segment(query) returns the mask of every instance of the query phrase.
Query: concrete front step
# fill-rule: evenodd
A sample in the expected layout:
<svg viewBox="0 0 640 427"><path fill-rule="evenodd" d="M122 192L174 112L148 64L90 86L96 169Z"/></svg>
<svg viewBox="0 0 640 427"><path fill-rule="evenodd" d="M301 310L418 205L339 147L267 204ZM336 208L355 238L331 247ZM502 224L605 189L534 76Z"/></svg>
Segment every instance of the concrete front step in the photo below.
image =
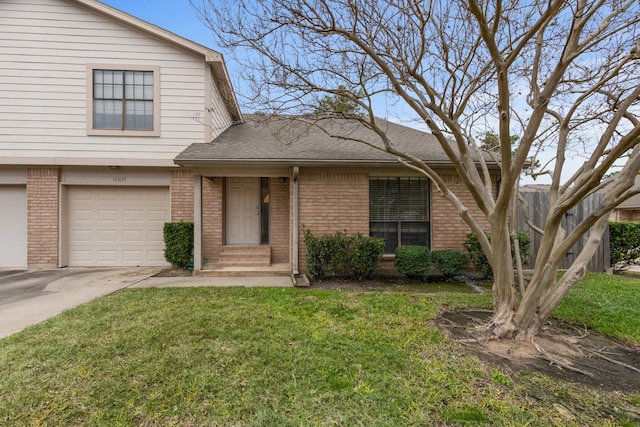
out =
<svg viewBox="0 0 640 427"><path fill-rule="evenodd" d="M271 265L271 247L266 245L264 246L223 246L217 266L221 267L267 267Z"/></svg>
<svg viewBox="0 0 640 427"><path fill-rule="evenodd" d="M203 270L193 272L193 276L214 277L240 277L263 276L291 276L292 271L290 266L287 262L283 264L276 264L266 267L248 267L244 266L228 267L222 267L218 265L214 266L205 266Z"/></svg>

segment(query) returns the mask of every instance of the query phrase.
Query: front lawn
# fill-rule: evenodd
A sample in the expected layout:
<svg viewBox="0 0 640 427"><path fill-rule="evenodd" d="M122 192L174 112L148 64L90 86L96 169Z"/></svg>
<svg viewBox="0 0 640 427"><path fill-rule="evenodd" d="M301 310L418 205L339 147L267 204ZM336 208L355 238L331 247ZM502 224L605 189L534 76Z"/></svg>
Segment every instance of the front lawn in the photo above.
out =
<svg viewBox="0 0 640 427"><path fill-rule="evenodd" d="M260 425L269 426L330 425L353 426L454 425L594 425L633 425L629 415L640 403L640 394L600 392L533 373L511 374L471 356L429 323L442 308L491 307L490 294L434 294L328 291L252 288L182 288L178 289L130 289L105 297L0 341L0 425ZM626 317L640 317L638 305Z"/></svg>
<svg viewBox="0 0 640 427"><path fill-rule="evenodd" d="M612 275L604 274L590 274L580 283L575 286L554 312L554 316L578 325L583 325L589 328L614 337L640 345L640 280L617 275Z"/></svg>

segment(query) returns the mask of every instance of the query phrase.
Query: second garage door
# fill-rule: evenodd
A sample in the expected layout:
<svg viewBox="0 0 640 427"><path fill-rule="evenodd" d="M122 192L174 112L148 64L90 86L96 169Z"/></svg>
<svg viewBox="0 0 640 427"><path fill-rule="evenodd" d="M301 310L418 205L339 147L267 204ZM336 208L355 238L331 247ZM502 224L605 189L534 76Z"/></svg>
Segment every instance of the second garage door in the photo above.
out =
<svg viewBox="0 0 640 427"><path fill-rule="evenodd" d="M23 268L27 266L27 211L26 192L24 186L0 186L0 267L18 267Z"/></svg>
<svg viewBox="0 0 640 427"><path fill-rule="evenodd" d="M74 266L168 266L164 258L163 226L170 218L169 188L163 187L95 187L69 186L66 193L67 205L67 227L68 265Z"/></svg>

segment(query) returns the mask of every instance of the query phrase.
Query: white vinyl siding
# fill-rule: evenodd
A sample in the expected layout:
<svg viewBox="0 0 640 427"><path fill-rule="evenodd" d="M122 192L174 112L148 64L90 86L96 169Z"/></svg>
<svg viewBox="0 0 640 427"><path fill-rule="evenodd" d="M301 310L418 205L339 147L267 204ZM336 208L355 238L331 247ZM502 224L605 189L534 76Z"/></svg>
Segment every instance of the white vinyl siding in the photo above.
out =
<svg viewBox="0 0 640 427"><path fill-rule="evenodd" d="M165 160L167 166L172 165L172 159L192 142L210 142L208 126L196 119L205 115L205 98L207 87L205 72L209 68L203 57L187 51L65 0L2 0L0 6L0 157L43 158L121 159L124 165L128 159L142 159ZM109 64L114 68L121 66L155 66L160 68L160 136L145 138L122 136L87 136L87 83L87 64ZM215 106L216 115L222 114L219 127L230 120L224 106Z"/></svg>
<svg viewBox="0 0 640 427"><path fill-rule="evenodd" d="M227 112L220 92L214 81L212 80L209 88L211 100L211 111L210 115L211 119L209 135L209 140L213 140L232 124L231 118Z"/></svg>

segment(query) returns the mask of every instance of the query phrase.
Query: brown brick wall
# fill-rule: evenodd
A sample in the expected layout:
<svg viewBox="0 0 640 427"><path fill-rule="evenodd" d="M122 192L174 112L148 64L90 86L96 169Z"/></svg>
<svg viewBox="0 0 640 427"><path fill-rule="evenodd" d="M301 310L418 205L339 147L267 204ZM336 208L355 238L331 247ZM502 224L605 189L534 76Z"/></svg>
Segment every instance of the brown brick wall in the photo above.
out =
<svg viewBox="0 0 640 427"><path fill-rule="evenodd" d="M290 180L287 178L281 182L280 178L270 178L270 231L271 263L288 263L290 260L289 246L290 248L290 209L289 186Z"/></svg>
<svg viewBox="0 0 640 427"><path fill-rule="evenodd" d="M335 233L339 231L349 234L361 233L368 234L369 230L369 177L368 173L304 171L300 173L299 180L299 265L301 271L306 272L306 250L303 239L303 229L308 228L314 234L319 236Z"/></svg>
<svg viewBox="0 0 640 427"><path fill-rule="evenodd" d="M60 171L56 168L28 168L27 177L27 255L29 267L48 266L57 266L59 261L58 256L59 228L59 193Z"/></svg>
<svg viewBox="0 0 640 427"><path fill-rule="evenodd" d="M306 272L306 250L303 239L303 229L308 228L316 235L332 234L339 231L351 234L360 233L369 234L369 173L312 170L301 171L299 178L299 265L301 271ZM212 265L218 261L224 240L223 229L223 218L224 178L218 177L209 179L203 178L202 194L203 224L203 265ZM281 183L279 178L271 178L270 234L273 263L282 263L292 261L290 248L292 236L289 232L292 222L291 204L292 196L291 178ZM447 249L464 249L463 244L469 229L447 200L440 196L436 189L432 187L431 195L432 229L432 250ZM483 227L488 227L474 201L457 176L452 174L443 177L450 187L479 219Z"/></svg>
<svg viewBox="0 0 640 427"><path fill-rule="evenodd" d="M222 248L223 242L223 187L224 181L223 177L209 178L202 178L202 244L203 266L209 265L210 266L218 262Z"/></svg>
<svg viewBox="0 0 640 427"><path fill-rule="evenodd" d="M616 217L615 221L620 221L639 222L640 220L640 210L624 209L619 209L617 210L616 211Z"/></svg>
<svg viewBox="0 0 640 427"><path fill-rule="evenodd" d="M187 170L174 170L171 174L171 222L177 222L182 221L193 222L194 218L194 175L193 171Z"/></svg>
<svg viewBox="0 0 640 427"><path fill-rule="evenodd" d="M463 244L470 229L455 210L453 206L445 197L441 196L436 187L432 184L431 188L432 236L432 250L455 249L464 250ZM476 218L476 219L484 229L488 229L488 223L469 192L464 186L458 175L451 174L449 175L444 175L443 179L451 190L458 196L464 205L468 207L470 214Z"/></svg>

